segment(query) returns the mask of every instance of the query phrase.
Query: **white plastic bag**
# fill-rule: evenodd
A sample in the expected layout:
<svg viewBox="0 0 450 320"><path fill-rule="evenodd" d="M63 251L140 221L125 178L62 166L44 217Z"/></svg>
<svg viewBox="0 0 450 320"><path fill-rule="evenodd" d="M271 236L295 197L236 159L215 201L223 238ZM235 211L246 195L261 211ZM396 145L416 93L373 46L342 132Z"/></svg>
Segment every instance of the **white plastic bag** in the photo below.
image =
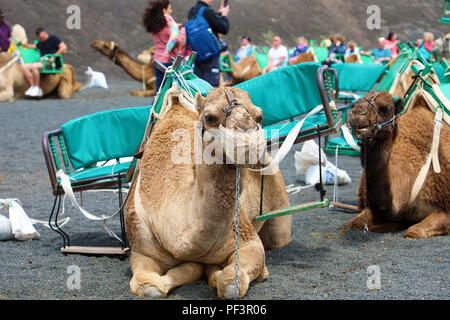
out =
<svg viewBox="0 0 450 320"><path fill-rule="evenodd" d="M18 199L0 199L0 208L5 207L9 212L9 216L10 228L12 233L16 239L22 241L36 237L40 236L34 227L32 222L23 209ZM4 234L6 238L8 236L7 231L9 231L7 224L7 222L3 220L2 224L4 228Z"/></svg>
<svg viewBox="0 0 450 320"><path fill-rule="evenodd" d="M312 140L307 140L303 145L301 152L297 151L295 154L295 165L297 174L306 174L307 169L312 165L317 164L317 166L319 161L318 157L319 153L319 148L317 144ZM321 157L322 165L326 165L327 159L325 154L321 149Z"/></svg>
<svg viewBox="0 0 450 320"><path fill-rule="evenodd" d="M0 215L0 241L6 240L10 240L14 239L14 236L12 232L11 225L11 224L8 218L7 218L1 214Z"/></svg>
<svg viewBox="0 0 450 320"><path fill-rule="evenodd" d="M305 175L305 183L308 185L314 185L320 182L319 157L319 147L313 140L309 140L304 143L301 152L297 151L295 154L295 161L296 173L299 174ZM324 152L321 150L322 180L323 184L328 185L333 185L337 179L337 184L344 184L351 183L351 179L346 171L340 169L327 160Z"/></svg>
<svg viewBox="0 0 450 320"><path fill-rule="evenodd" d="M107 81L105 75L101 72L95 71L89 66L86 71L85 74L87 74L90 78L88 86L89 88L98 87L108 89L108 86Z"/></svg>

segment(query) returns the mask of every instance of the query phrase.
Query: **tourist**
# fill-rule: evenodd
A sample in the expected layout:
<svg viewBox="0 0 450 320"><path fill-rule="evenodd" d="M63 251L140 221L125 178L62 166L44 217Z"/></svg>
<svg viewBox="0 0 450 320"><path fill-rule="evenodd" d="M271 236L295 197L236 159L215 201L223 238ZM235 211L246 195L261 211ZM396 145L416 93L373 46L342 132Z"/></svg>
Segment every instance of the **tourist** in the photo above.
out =
<svg viewBox="0 0 450 320"><path fill-rule="evenodd" d="M11 30L9 24L5 21L3 12L0 8L0 53L3 52L7 52L10 46Z"/></svg>
<svg viewBox="0 0 450 320"><path fill-rule="evenodd" d="M219 38L218 34L226 35L229 30L229 21L227 17L229 13L230 9L229 5L225 6L223 0L219 9L216 13L211 7L215 0L200 0L188 11L188 19L190 20L195 17L201 8L205 7L203 14L203 16L208 23L213 33ZM196 61L194 65L194 73L200 78L208 82L212 87L220 87L220 54L205 61L201 62Z"/></svg>
<svg viewBox="0 0 450 320"><path fill-rule="evenodd" d="M348 44L347 48L345 52L345 56L343 57L348 58L350 56L355 55L359 55L359 51L360 51L357 45L354 41L349 41Z"/></svg>
<svg viewBox="0 0 450 320"><path fill-rule="evenodd" d="M234 57L234 61L235 63L239 63L242 59L251 55L253 51L253 48L251 42L251 38L247 36L243 36L241 39L241 46L238 48Z"/></svg>
<svg viewBox="0 0 450 320"><path fill-rule="evenodd" d="M143 25L148 32L150 32L156 48L154 59L166 67L171 65L170 58L175 58L180 52L185 39L185 31L172 17L172 8L169 0L157 0L155 1L150 1L148 6L143 15ZM163 80L164 73L154 66L154 69L156 81L156 89L155 94L158 92Z"/></svg>
<svg viewBox="0 0 450 320"><path fill-rule="evenodd" d="M368 51L362 51L361 54L373 56L375 63L381 64L385 64L386 62L390 61L392 57L391 50L387 48L386 47L385 38L381 36L378 40L378 47L372 50Z"/></svg>
<svg viewBox="0 0 450 320"><path fill-rule="evenodd" d="M303 53L307 52L309 48L307 39L304 37L302 36L297 39L297 45L292 53L289 58L289 64L295 64L296 61L298 56L302 53Z"/></svg>
<svg viewBox="0 0 450 320"><path fill-rule="evenodd" d="M288 65L288 51L286 47L282 45L282 41L279 36L275 36L272 42L273 44L271 48L268 53L269 58L268 61L268 65L263 69L262 73L264 74L277 69L284 67Z"/></svg>
<svg viewBox="0 0 450 320"><path fill-rule="evenodd" d="M347 47L345 43L345 36L339 34L335 36L335 40L329 48L328 56L327 59L321 64L325 64L329 66L330 66L334 63L343 62L344 57Z"/></svg>
<svg viewBox="0 0 450 320"><path fill-rule="evenodd" d="M429 32L425 32L423 36L423 39L419 45L419 50L423 57L429 62L433 61L432 50L433 49L435 42L433 33Z"/></svg>
<svg viewBox="0 0 450 320"><path fill-rule="evenodd" d="M394 58L398 56L398 45L397 34L393 32L389 32L388 36L385 41L385 44L386 48L390 49L392 58Z"/></svg>
<svg viewBox="0 0 450 320"><path fill-rule="evenodd" d="M64 53L67 49L67 45L62 41L55 35L50 35L44 28L40 27L35 32L38 39L38 44L22 44L23 47L28 48L34 49L38 48L42 57L48 54L60 54ZM43 92L40 86L40 70L44 68L42 60L37 62L22 64L22 68L25 76L31 87L25 92L25 95L33 97L43 97Z"/></svg>

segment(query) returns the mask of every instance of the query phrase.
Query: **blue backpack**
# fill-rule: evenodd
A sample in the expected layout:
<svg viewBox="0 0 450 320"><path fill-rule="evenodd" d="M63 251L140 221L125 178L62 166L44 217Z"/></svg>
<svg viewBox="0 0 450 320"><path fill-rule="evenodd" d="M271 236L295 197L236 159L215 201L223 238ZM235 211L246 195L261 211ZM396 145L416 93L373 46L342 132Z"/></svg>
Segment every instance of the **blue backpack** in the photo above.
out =
<svg viewBox="0 0 450 320"><path fill-rule="evenodd" d="M213 33L207 21L203 16L203 12L206 7L202 7L194 18L184 24L186 32L186 51L189 45L192 50L197 53L196 61L201 62L207 61L216 56L220 54L217 37Z"/></svg>

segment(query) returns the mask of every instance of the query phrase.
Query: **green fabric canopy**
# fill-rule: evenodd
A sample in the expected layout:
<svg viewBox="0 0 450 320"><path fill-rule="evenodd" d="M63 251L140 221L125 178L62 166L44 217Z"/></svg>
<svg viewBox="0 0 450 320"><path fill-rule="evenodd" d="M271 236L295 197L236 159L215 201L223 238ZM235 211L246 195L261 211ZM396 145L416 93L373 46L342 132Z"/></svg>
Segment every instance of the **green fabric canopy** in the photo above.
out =
<svg viewBox="0 0 450 320"><path fill-rule="evenodd" d="M136 152L142 140L149 117L150 113L150 107L139 107L125 108L100 112L78 118L70 121L61 126L61 128L71 164L75 170L84 167L103 161L125 157L133 156Z"/></svg>
<svg viewBox="0 0 450 320"><path fill-rule="evenodd" d="M317 72L321 64L313 62L310 62L281 68L239 84L236 87L248 92L254 104L262 109L264 117L263 122L263 126L271 125L282 121L291 119L307 113L317 106L322 104L317 83Z"/></svg>
<svg viewBox="0 0 450 320"><path fill-rule="evenodd" d="M366 92L370 91L374 86L377 81L383 73L385 71L386 67L382 65L373 63L371 64L345 63L335 63L331 67L337 70L338 74L339 86L339 90L345 91Z"/></svg>

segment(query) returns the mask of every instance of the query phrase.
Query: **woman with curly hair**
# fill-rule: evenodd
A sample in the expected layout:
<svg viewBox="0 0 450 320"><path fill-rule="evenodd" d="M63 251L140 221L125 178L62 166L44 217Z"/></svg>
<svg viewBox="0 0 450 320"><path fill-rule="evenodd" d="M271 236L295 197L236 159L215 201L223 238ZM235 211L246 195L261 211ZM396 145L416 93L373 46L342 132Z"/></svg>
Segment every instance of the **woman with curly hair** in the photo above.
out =
<svg viewBox="0 0 450 320"><path fill-rule="evenodd" d="M170 66L170 58L176 58L185 42L185 29L181 28L181 24L177 24L171 15L172 13L172 8L169 0L157 0L155 1L150 1L148 6L143 15L143 25L148 32L150 33L155 44L156 50L154 59L166 66ZM156 82L156 93L157 93L163 79L164 75L160 70L154 67Z"/></svg>

